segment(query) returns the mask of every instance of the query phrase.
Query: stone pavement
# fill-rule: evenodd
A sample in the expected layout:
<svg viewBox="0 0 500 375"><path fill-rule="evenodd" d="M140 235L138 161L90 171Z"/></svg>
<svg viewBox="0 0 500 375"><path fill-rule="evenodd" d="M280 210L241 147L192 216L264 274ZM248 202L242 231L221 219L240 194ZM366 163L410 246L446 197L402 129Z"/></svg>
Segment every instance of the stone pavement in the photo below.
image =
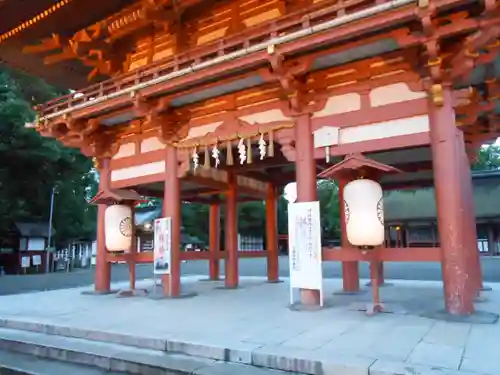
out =
<svg viewBox="0 0 500 375"><path fill-rule="evenodd" d="M392 285L382 288L382 298L391 312L369 317L359 310L370 298L369 292L351 296L334 294L341 288L340 280L324 280L327 307L319 311L293 311L288 308L288 283L268 284L262 278L246 277L241 279L242 288L235 290L218 289L223 283L201 281L202 276L183 277L183 286L186 291L197 291L197 297L183 299L117 298L113 295L103 296L82 295L83 288L5 296L0 297L0 327L25 330L168 351L225 361L237 362L287 371L319 375L500 375L500 357L497 352L500 341L500 324L447 323L422 317L425 313L442 309L442 283L427 281L391 281ZM500 284L489 284L494 290L485 293L486 301L477 304L478 309L500 314ZM143 280L139 286L151 289L153 280Z"/></svg>

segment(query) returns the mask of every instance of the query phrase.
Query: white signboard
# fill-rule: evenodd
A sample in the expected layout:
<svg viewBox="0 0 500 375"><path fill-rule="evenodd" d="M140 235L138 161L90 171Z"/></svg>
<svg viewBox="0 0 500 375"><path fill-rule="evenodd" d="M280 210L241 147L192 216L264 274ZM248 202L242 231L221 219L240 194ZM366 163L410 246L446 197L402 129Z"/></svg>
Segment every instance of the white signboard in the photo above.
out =
<svg viewBox="0 0 500 375"><path fill-rule="evenodd" d="M162 275L171 273L171 217L155 219L154 230L154 275L158 274Z"/></svg>
<svg viewBox="0 0 500 375"><path fill-rule="evenodd" d="M320 304L323 305L323 288L322 265L321 230L319 201L310 202L290 203L288 207L289 269L290 267L290 296L291 304L293 304L293 288L320 290Z"/></svg>
<svg viewBox="0 0 500 375"><path fill-rule="evenodd" d="M33 258L33 262L32 262L34 266L38 266L42 264L42 262L41 255L35 255L31 258Z"/></svg>
<svg viewBox="0 0 500 375"><path fill-rule="evenodd" d="M22 257L21 260L21 267L24 268L29 268L30 266L30 257Z"/></svg>

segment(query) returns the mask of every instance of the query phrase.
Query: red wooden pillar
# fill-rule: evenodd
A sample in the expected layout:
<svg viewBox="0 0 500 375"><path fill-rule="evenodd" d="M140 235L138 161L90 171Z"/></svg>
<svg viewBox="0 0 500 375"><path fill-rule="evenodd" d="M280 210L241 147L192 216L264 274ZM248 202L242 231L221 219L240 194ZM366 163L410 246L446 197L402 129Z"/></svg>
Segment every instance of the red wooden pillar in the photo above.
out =
<svg viewBox="0 0 500 375"><path fill-rule="evenodd" d="M297 191L297 202L306 202L317 201L316 166L314 156L314 140L311 125L311 115L307 113L296 116L295 127L295 142L296 158L295 162ZM305 305L320 305L320 294L318 290L301 289L301 303Z"/></svg>
<svg viewBox="0 0 500 375"><path fill-rule="evenodd" d="M277 195L275 187L271 184L268 184L267 188L266 205L266 239L267 261L267 272L268 282L279 282L279 263L277 223Z"/></svg>
<svg viewBox="0 0 500 375"><path fill-rule="evenodd" d="M470 268L467 263L470 258L467 253L467 249L462 232L464 227L463 218L463 195L460 187L463 182L461 178L463 174L460 170L461 153L459 149L457 139L459 132L456 127L451 88L446 85L443 89L443 103L435 104L433 100L429 100L429 111L431 146L432 150L434 179L439 233L442 255L442 268L446 310L452 315L466 315L474 312L473 294L471 284L468 280L468 272Z"/></svg>
<svg viewBox="0 0 500 375"><path fill-rule="evenodd" d="M379 286L383 286L385 283L385 276L384 267L384 263L383 261L379 261L378 268L378 278Z"/></svg>
<svg viewBox="0 0 500 375"><path fill-rule="evenodd" d="M108 205L98 204L98 211L97 225L96 262L95 285L95 293L110 293L111 275L111 265L107 260L107 251L105 243L105 212ZM100 191L109 189L110 181L109 158L104 158L100 160L100 170L99 189Z"/></svg>
<svg viewBox="0 0 500 375"><path fill-rule="evenodd" d="M469 161L466 150L462 132L459 132L459 137L457 137L457 145L462 155L461 162L462 181L460 185L463 189L464 219L464 226L463 235L464 235L470 259L469 263L470 267L470 277L474 284L473 288L475 288L475 295L478 295L483 287L482 282L482 273L480 260L480 256L477 244L477 234L476 217L472 179Z"/></svg>
<svg viewBox="0 0 500 375"><path fill-rule="evenodd" d="M226 205L225 228L225 288L237 288L239 283L238 256L238 221L237 198L237 187L236 176L232 173L228 173L228 189L226 193Z"/></svg>
<svg viewBox="0 0 500 375"><path fill-rule="evenodd" d="M355 261L350 261L348 262L342 262L342 268L343 290L345 292L351 293L359 291L360 287L359 282L359 262ZM340 218L341 240L341 247L348 247L349 245L347 238L345 217L343 192L347 181L343 180L339 180L338 183L339 193L338 191L339 203L340 207L339 210Z"/></svg>
<svg viewBox="0 0 500 375"><path fill-rule="evenodd" d="M171 217L171 275L162 275L164 294L171 297L179 297L181 293L180 273L181 275L180 264L180 248L181 214L180 181L177 175L178 170L177 151L173 146L167 146L165 152L165 166L166 170L164 188L163 213L163 217Z"/></svg>
<svg viewBox="0 0 500 375"><path fill-rule="evenodd" d="M220 244L220 209L219 204L215 203L211 203L209 211L209 252L210 256L209 263L209 280L219 280L220 276L220 262L219 258Z"/></svg>

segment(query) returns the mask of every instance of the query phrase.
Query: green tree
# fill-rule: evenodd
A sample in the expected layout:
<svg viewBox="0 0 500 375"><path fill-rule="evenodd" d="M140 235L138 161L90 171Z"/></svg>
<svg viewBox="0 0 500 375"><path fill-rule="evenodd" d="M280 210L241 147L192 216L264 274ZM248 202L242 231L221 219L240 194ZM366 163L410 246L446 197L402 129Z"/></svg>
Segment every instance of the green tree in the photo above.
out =
<svg viewBox="0 0 500 375"><path fill-rule="evenodd" d="M35 120L32 106L63 94L41 80L10 70L0 64L0 157L3 161L0 165L0 232L5 232L17 221L48 221L52 188L56 186L55 208L53 224L56 231L56 240L63 242L71 239L93 237L95 230L96 207L87 204L87 199L95 188L96 183L91 161L77 150L65 147L55 140L41 137L35 130L25 128L25 123Z"/></svg>
<svg viewBox="0 0 500 375"><path fill-rule="evenodd" d="M184 227L185 233L198 238L208 245L209 225L209 206L203 204L183 202L181 207L182 217L182 226Z"/></svg>
<svg viewBox="0 0 500 375"><path fill-rule="evenodd" d="M266 216L265 201L252 201L250 202L244 202L238 204L238 232L245 236L251 236L260 237L264 235L266 226Z"/></svg>
<svg viewBox="0 0 500 375"><path fill-rule="evenodd" d="M142 202L137 205L138 208L153 207L161 207L162 205L162 200L158 198L147 198L145 202Z"/></svg>
<svg viewBox="0 0 500 375"><path fill-rule="evenodd" d="M333 181L326 181L318 181L318 198L320 202L320 209L322 230L323 237L329 239L338 238L340 231L339 214L338 185ZM265 236L266 224L265 201L253 201L238 203L238 232L243 235L260 237ZM182 225L186 233L199 239L208 245L209 223L209 205L196 203L182 202L181 208L182 216ZM278 200L278 232L281 234L288 234L288 203L282 194ZM223 245L224 239L225 215L225 205L221 203L220 220L220 224L221 244ZM161 206L163 200L155 198L151 198L140 206Z"/></svg>
<svg viewBox="0 0 500 375"><path fill-rule="evenodd" d="M486 146L482 146L479 151L476 163L472 167L473 170L485 170L500 169L500 147L495 145L490 145Z"/></svg>
<svg viewBox="0 0 500 375"><path fill-rule="evenodd" d="M322 237L330 239L339 238L340 234L340 216L339 209L338 186L335 181L327 180L322 180L318 182L318 199L320 203L320 209L322 233Z"/></svg>
<svg viewBox="0 0 500 375"><path fill-rule="evenodd" d="M317 184L318 199L320 203L320 211L322 232L322 236L328 239L339 238L340 234L340 217L339 210L338 187L335 181L327 180L320 180ZM288 203L284 197L285 196L280 196L278 203L278 229L280 234L288 234Z"/></svg>
<svg viewBox="0 0 500 375"><path fill-rule="evenodd" d="M284 196L282 195L281 194L278 200L278 210L277 208L278 214L277 213L278 218L277 220L278 222L278 233L281 234L287 234L288 232L288 203Z"/></svg>

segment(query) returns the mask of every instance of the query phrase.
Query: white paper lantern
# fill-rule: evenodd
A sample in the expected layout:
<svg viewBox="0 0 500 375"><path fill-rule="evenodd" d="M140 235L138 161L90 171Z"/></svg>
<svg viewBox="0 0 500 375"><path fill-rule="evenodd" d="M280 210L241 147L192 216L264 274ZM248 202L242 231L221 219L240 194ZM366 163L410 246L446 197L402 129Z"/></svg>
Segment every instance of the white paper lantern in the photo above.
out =
<svg viewBox="0 0 500 375"><path fill-rule="evenodd" d="M105 212L105 242L107 250L111 252L120 251L130 251L132 242L132 210L130 206L122 205L110 205Z"/></svg>
<svg viewBox="0 0 500 375"><path fill-rule="evenodd" d="M364 179L359 179L351 182L345 185L343 194L346 225L347 239L352 246L366 247L378 246L383 244L385 238L383 204L383 191L380 185L375 181Z"/></svg>

